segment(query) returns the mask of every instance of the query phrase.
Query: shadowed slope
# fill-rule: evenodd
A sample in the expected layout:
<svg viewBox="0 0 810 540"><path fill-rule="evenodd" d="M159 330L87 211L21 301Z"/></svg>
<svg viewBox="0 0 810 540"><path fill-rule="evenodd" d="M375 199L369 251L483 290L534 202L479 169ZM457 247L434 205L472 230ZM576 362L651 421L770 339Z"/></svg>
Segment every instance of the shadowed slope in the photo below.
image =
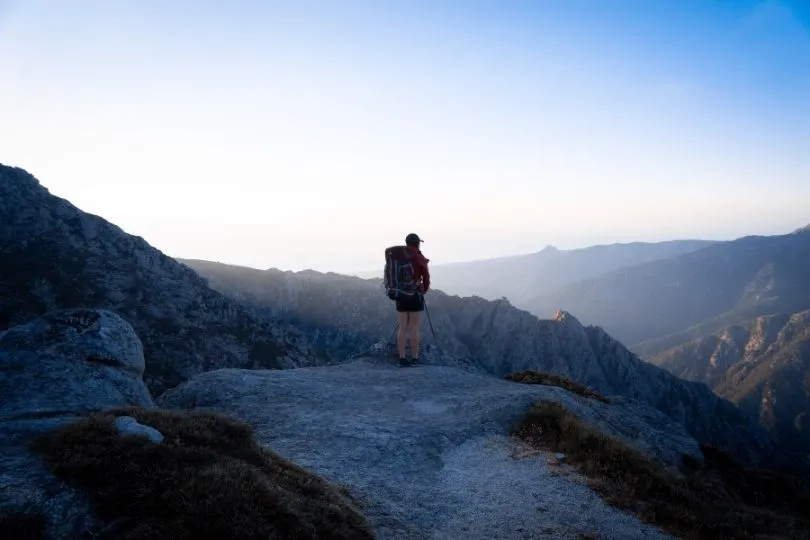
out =
<svg viewBox="0 0 810 540"><path fill-rule="evenodd" d="M278 324L214 291L193 271L152 247L142 239L130 235L103 219L83 212L68 202L52 195L32 176L23 170L0 165L0 331L59 308L104 308L112 310L132 324L142 341L146 360L145 383L154 393L173 386L198 372L225 366L279 368L325 363L311 347L302 334L290 326Z"/></svg>

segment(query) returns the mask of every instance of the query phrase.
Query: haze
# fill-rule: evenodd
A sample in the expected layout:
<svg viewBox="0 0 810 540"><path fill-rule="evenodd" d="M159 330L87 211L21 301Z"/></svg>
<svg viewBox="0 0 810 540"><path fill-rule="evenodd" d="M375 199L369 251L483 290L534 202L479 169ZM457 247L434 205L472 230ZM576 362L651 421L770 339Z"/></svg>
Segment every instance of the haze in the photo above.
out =
<svg viewBox="0 0 810 540"><path fill-rule="evenodd" d="M415 230L426 239L425 250L433 264L536 251L548 244L566 248L621 241L685 238L719 239L786 232L810 222L810 4L803 1L512 1L224 2L202 1L0 1L0 162L25 168L54 193L137 234L170 255L267 268L355 271L381 266L382 249Z"/></svg>

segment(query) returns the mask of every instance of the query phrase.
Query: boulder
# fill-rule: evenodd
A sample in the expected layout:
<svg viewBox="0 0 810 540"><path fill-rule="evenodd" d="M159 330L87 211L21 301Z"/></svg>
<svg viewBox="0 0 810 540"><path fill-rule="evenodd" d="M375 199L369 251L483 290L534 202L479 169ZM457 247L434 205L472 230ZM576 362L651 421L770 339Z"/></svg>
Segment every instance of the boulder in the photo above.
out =
<svg viewBox="0 0 810 540"><path fill-rule="evenodd" d="M140 423L134 418L130 416L117 416L114 422L114 426L119 436L124 437L131 436L144 437L156 444L163 442L164 438L163 434L158 430L152 427Z"/></svg>
<svg viewBox="0 0 810 540"><path fill-rule="evenodd" d="M0 337L0 421L79 414L111 407L132 405L153 406L149 392L143 383L144 357L140 340L128 323L111 311L73 309L52 312L27 324L11 328Z"/></svg>
<svg viewBox="0 0 810 540"><path fill-rule="evenodd" d="M89 500L85 495L56 478L45 466L41 458L31 453L26 445L34 437L80 417L88 412L121 406L153 407L154 403L142 380L144 361L141 343L131 326L112 311L75 309L52 312L27 324L10 328L0 336L0 438L3 442L0 453L0 537L23 515L43 516L46 537L57 539L75 538L98 531L101 526L92 513Z"/></svg>

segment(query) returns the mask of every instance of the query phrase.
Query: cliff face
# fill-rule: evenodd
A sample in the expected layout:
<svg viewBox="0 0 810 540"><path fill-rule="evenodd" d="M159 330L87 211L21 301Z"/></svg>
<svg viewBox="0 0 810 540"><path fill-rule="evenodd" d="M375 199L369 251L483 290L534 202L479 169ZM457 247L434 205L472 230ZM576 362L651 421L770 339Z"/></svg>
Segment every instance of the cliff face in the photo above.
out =
<svg viewBox="0 0 810 540"><path fill-rule="evenodd" d="M746 413L755 418L784 446L802 452L810 451L810 310L789 315L779 314L755 319L700 338L651 357L650 362L686 379L704 382L718 394L737 404Z"/></svg>
<svg viewBox="0 0 810 540"><path fill-rule="evenodd" d="M143 239L129 235L116 226L98 217L83 212L68 202L52 195L32 176L23 170L0 165L0 330L29 321L42 314L60 308L103 308L113 310L133 326L142 341L146 363L144 381L154 394L175 385L199 372L220 367L277 368L322 364L326 359L312 349L302 333L288 325L280 324L212 290L195 272L147 244Z"/></svg>
<svg viewBox="0 0 810 540"><path fill-rule="evenodd" d="M561 311L552 320L539 320L528 312L517 309L506 300L488 301L481 298L458 298L435 290L427 295L428 312L438 343L434 339L427 317L423 318L422 333L424 345L420 358L427 364L462 365L474 370L500 376L510 372L532 369L560 374L607 394L626 396L653 407L681 423L698 440L723 448L745 463L763 463L776 458L778 451L761 428L730 403L713 394L704 384L681 380L665 370L644 362L598 327L584 326L571 314ZM295 323L316 343L346 358L363 354L372 346L390 347L395 321L394 309L377 282L333 274L263 271L199 261L184 261L206 277L215 289Z"/></svg>

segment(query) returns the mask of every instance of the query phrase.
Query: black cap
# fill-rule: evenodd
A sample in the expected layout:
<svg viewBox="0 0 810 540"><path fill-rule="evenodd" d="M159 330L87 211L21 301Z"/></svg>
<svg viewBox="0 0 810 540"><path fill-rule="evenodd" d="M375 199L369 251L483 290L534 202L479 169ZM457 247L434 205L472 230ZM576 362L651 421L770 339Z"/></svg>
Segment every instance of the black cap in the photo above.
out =
<svg viewBox="0 0 810 540"><path fill-rule="evenodd" d="M424 241L415 233L411 233L406 236L406 237L405 241L406 245L413 246L419 246L419 244Z"/></svg>

